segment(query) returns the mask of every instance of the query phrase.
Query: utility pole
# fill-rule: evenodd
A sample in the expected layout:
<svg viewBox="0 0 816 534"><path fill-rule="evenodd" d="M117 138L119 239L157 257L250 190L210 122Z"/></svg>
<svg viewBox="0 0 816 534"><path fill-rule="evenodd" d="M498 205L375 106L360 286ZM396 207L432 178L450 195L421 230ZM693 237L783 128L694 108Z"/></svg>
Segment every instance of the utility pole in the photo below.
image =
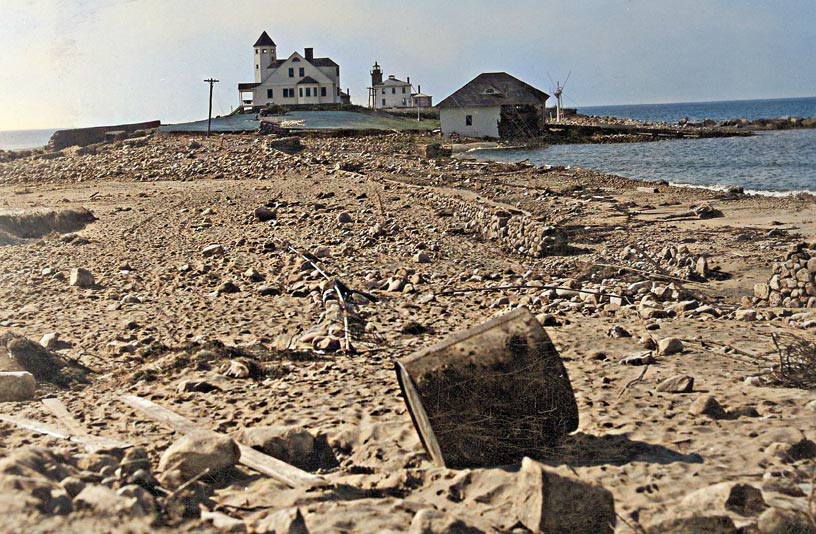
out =
<svg viewBox="0 0 816 534"><path fill-rule="evenodd" d="M209 105L208 120L208 124L207 137L211 136L210 135L211 129L212 109L212 105L213 87L215 83L219 83L219 80L211 78L204 80L205 83L209 83L210 87L209 94Z"/></svg>

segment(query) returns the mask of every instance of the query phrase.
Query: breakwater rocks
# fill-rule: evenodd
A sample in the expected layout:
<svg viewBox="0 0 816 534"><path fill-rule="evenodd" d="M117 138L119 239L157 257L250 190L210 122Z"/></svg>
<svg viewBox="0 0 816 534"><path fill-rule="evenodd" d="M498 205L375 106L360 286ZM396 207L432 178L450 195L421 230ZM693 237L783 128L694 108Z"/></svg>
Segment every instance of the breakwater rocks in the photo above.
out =
<svg viewBox="0 0 816 534"><path fill-rule="evenodd" d="M718 126L755 130L775 130L798 129L816 128L816 117L805 118L799 117L784 117L786 118L746 120L748 119L731 119L720 122ZM707 125L704 121L703 125Z"/></svg>
<svg viewBox="0 0 816 534"><path fill-rule="evenodd" d="M518 210L511 211L491 205L465 201L459 198L432 193L430 198L438 208L438 214L456 217L463 222L461 226L455 226L449 229L448 233L475 233L484 239L498 242L504 250L533 258L567 254L570 250L565 233L558 228L540 221Z"/></svg>
<svg viewBox="0 0 816 534"><path fill-rule="evenodd" d="M645 244L626 246L620 255L620 259L632 262L634 267L644 270L649 270L656 266L666 274L682 279L698 281L705 281L711 276L712 272L709 267L708 257L704 254L693 253L686 245L664 247L658 254L651 254Z"/></svg>
<svg viewBox="0 0 816 534"><path fill-rule="evenodd" d="M801 243L792 246L786 256L785 261L775 265L772 276L768 282L756 284L754 288L754 305L791 308L816 308L816 244Z"/></svg>

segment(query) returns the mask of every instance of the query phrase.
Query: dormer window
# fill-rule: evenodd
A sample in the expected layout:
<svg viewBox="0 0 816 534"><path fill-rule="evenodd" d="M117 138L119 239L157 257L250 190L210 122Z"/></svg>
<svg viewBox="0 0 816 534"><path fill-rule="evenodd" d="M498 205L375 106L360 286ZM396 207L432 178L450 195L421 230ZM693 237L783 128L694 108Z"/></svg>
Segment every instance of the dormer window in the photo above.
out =
<svg viewBox="0 0 816 534"><path fill-rule="evenodd" d="M267 53L267 49L262 49L262 54L266 54Z"/></svg>

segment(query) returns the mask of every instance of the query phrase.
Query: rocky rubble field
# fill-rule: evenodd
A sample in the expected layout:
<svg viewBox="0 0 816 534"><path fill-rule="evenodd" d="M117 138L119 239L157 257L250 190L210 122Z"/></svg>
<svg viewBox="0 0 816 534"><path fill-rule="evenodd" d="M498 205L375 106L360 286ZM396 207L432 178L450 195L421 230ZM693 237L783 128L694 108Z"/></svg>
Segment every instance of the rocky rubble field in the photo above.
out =
<svg viewBox="0 0 816 534"><path fill-rule="evenodd" d="M8 532L488 532L815 533L816 397L814 381L816 310L808 309L813 281L810 241L816 236L816 208L811 197L767 198L652 185L580 169L554 169L423 156L431 137L396 134L361 138L304 137L301 150L281 152L271 137L233 136L193 139L160 135L0 163L0 357L0 499ZM579 430L515 465L457 469L434 466L419 440L396 380L394 361L523 305L535 315L559 349L578 403ZM288 479L251 468L254 450L290 469ZM150 417L134 395L187 419Z"/></svg>

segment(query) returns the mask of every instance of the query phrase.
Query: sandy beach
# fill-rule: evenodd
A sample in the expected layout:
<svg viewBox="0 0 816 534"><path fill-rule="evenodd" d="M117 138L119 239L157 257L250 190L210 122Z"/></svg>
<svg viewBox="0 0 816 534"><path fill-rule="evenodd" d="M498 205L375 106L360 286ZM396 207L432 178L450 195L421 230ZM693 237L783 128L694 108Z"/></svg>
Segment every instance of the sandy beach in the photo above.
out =
<svg viewBox="0 0 816 534"><path fill-rule="evenodd" d="M198 137L159 135L103 145L92 151L66 149L57 156L21 158L0 164L0 263L0 371L31 371L18 354L24 337L38 344L46 334L59 334L36 361L53 358L56 371L38 374L34 399L0 403L0 415L65 426L41 400L57 396L87 434L128 443L131 448L91 452L82 444L0 421L0 487L6 532L535 532L523 503L520 464L459 470L434 466L419 440L396 380L394 361L523 305L538 318L560 352L578 403L579 428L535 458L548 473L607 490L615 500L609 532L788 532L787 523L813 530L816 463L816 392L778 382L776 335L783 348L816 339L816 308L806 308L813 275L786 295L803 306L768 306L754 287L769 283L779 262L800 262L801 243L816 243L816 199L809 196L767 197L650 184L582 169L549 169L424 155L430 134L389 134L369 137L301 137L303 150L289 154L274 148L272 138L253 135ZM162 455L182 436L121 401L122 395L138 395L242 443L259 437L247 429L290 427L301 433L278 436L278 458L322 479L319 485L293 487L239 464L182 485ZM349 329L315 265L358 293L351 296L355 322ZM49 219L41 213L89 209L94 222ZM18 218L34 213L35 235L21 235ZM94 279L72 285L72 269L86 269ZM676 391L663 383L678 376Z"/></svg>

